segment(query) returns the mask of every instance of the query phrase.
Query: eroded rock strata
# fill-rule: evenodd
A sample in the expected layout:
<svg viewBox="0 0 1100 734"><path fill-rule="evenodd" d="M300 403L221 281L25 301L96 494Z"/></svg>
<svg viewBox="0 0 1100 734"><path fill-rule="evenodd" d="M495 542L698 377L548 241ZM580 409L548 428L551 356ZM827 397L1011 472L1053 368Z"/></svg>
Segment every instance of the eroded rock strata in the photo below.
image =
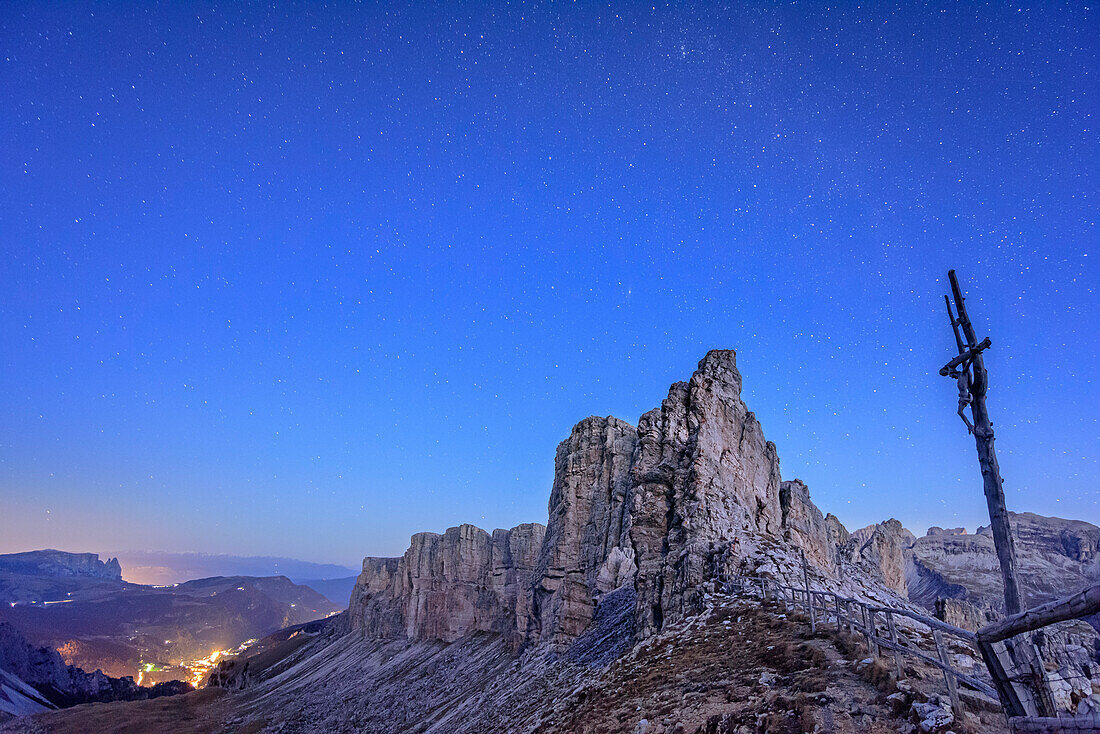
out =
<svg viewBox="0 0 1100 734"><path fill-rule="evenodd" d="M633 426L614 418L590 417L577 424L569 437L558 446L555 462L555 477L549 504L549 520L535 573L527 635L532 641L543 640L559 645L576 637L587 627L594 614L596 600L600 595L633 581L636 569L633 549L629 541L631 517L628 504L630 485L629 471L637 443L637 432Z"/></svg>

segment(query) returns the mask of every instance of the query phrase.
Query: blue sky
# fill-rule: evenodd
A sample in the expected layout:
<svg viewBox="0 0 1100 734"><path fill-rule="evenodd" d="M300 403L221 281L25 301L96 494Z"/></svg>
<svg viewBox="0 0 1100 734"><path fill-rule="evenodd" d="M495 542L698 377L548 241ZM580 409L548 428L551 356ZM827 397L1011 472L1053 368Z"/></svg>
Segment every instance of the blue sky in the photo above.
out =
<svg viewBox="0 0 1100 734"><path fill-rule="evenodd" d="M953 384L936 373L954 349L942 302L947 268L960 271L979 334L992 337L990 401L1009 508L1100 521L1096 480L1100 447L1097 86L1098 13L1079 4L777 5L414 4L146 5L23 3L0 16L0 93L7 102L0 135L0 552L48 546L77 550L135 548L273 555L355 564L363 554L399 554L412 532L470 522L489 528L545 519L556 445L583 416L612 414L634 423L711 348L737 349L748 402L779 449L783 477L805 479L817 504L854 528L895 515L913 530L987 522L973 443L955 414Z"/></svg>

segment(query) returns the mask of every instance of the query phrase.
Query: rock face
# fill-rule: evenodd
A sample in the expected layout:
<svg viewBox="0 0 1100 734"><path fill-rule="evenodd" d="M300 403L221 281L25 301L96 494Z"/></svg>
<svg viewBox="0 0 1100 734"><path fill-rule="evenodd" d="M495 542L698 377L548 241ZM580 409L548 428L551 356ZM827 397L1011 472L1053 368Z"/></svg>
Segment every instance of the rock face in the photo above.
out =
<svg viewBox="0 0 1100 734"><path fill-rule="evenodd" d="M366 558L348 612L352 626L372 638L454 640L475 632L501 633L513 649L527 643L562 651L590 626L603 596L626 585L634 587L636 633L644 638L699 607L706 585L737 569L758 569L789 580L801 579L800 551L804 551L815 576L851 586L851 593L908 597L933 609L938 598L967 599L983 610L1000 589L995 554L986 530L970 536L961 529L934 528L920 541L894 519L849 533L835 516L823 514L810 499L808 487L799 480L781 481L777 451L741 398L741 380L733 351L715 350L704 356L690 380L673 384L661 406L640 416L637 429L616 418L590 417L578 423L557 450L547 526L524 525L490 534L466 524L442 534L419 533L401 558ZM1066 589L1067 577L1098 566L1100 534L1093 525L1015 515L1021 559L1033 559L1035 592ZM947 605L942 613L970 624L979 617L960 606Z"/></svg>
<svg viewBox="0 0 1100 734"><path fill-rule="evenodd" d="M963 529L945 530L935 527L914 543L908 555L906 572L910 599L931 609L940 598L965 600L981 608L1003 609L1003 586L990 528L980 528L976 534L967 534ZM1022 589L1028 604L1032 605L1068 594L1100 578L1100 529L1088 523L1027 513L1009 513L1011 529L1014 537Z"/></svg>
<svg viewBox="0 0 1100 734"><path fill-rule="evenodd" d="M745 531L776 536L780 532L779 463L774 444L766 441L759 423L740 398L741 384L733 350L709 351L688 383L675 383L660 408L647 412L638 423L639 445L632 470L633 484L631 537L637 562L638 630L644 636L660 629L666 618L679 618L698 601L692 597L726 554L737 554L732 544Z"/></svg>
<svg viewBox="0 0 1100 734"><path fill-rule="evenodd" d="M401 558L367 558L353 594L349 614L352 626L371 637L455 640L474 631L505 633L515 647L520 641L563 649L590 625L601 597L627 584L635 588L637 633L646 637L698 605L702 585L761 549L763 541L804 548L813 567L827 575L836 574L840 545L849 542L849 534L834 516L824 517L810 500L807 487L798 480L781 484L777 451L741 398L741 381L733 351L715 350L703 357L690 381L675 383L660 407L642 415L637 429L616 418L590 417L578 423L557 450L547 529L531 525L489 534L471 526L413 536L411 546ZM880 533L867 551L894 561L887 534Z"/></svg>
<svg viewBox="0 0 1100 734"><path fill-rule="evenodd" d="M810 500L808 488L802 481L797 480L783 481L780 486L780 503L782 516L783 538L805 550L808 560L823 570L831 570L837 565L837 550L841 542L847 542L848 533L835 517L830 514L831 522L824 517L821 512Z"/></svg>
<svg viewBox="0 0 1100 734"><path fill-rule="evenodd" d="M400 559L366 558L349 607L352 627L374 637L388 638L402 636L451 642L473 632L497 632L514 639L524 631L529 613L529 590L546 527L538 524L524 524L509 530L497 530L492 535L471 525L450 528L442 535L426 532L413 535L409 548Z"/></svg>
<svg viewBox="0 0 1100 734"><path fill-rule="evenodd" d="M569 438L558 446L555 463L555 477L549 504L549 522L537 564L527 633L531 640L547 640L559 645L576 637L587 627L593 616L597 597L634 580L634 551L629 542L630 517L627 499L630 488L630 468L637 442L637 431L619 419L591 417L575 425Z"/></svg>

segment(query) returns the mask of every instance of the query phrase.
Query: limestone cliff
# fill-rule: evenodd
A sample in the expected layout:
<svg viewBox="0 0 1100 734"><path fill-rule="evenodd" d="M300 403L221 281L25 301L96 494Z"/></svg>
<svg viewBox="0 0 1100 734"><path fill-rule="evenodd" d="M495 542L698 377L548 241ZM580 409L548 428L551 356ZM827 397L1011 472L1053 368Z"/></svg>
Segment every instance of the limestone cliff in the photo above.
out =
<svg viewBox="0 0 1100 734"><path fill-rule="evenodd" d="M920 541L893 519L849 533L835 516L821 514L801 480L781 481L777 451L741 398L742 383L733 350L709 351L689 381L674 383L661 406L642 415L636 428L614 417L589 417L577 424L557 449L547 525L523 525L491 534L467 524L442 534L418 533L402 558L367 558L352 598L349 617L353 627L372 637L453 641L477 631L501 634L513 649L525 643L563 650L589 626L604 595L624 585L634 587L636 633L644 638L697 609L705 590L727 574L745 571L770 574L788 581L802 580L801 554L804 550L813 578L885 601L910 599L932 609L939 598L967 599L983 609L997 604L999 577L991 539L985 529L972 536L959 529L934 528ZM1033 597L1066 592L1078 580L1100 576L1100 532L1092 525L1026 515L1012 516L1023 568L1035 570L1024 581ZM978 617L954 605L944 611L960 619Z"/></svg>
<svg viewBox="0 0 1100 734"><path fill-rule="evenodd" d="M837 552L842 537L847 541L848 533L835 517L829 514L829 521L810 499L808 487L798 479L790 481L783 481L780 486L780 501L782 516L783 539L805 550L808 560L824 571L832 571L838 563Z"/></svg>
<svg viewBox="0 0 1100 734"><path fill-rule="evenodd" d="M413 535L409 548L402 557L396 559L366 558L348 610L352 627L374 637L387 638L403 636L451 642L473 632L496 632L517 641L526 627L529 588L545 528L538 524L524 524L509 530L497 530L492 535L471 525L450 528L442 535L426 532Z"/></svg>
<svg viewBox="0 0 1100 734"><path fill-rule="evenodd" d="M765 439L760 424L741 399L741 380L733 350L714 350L703 357L690 381L673 384L661 406L640 417L638 428L613 417L590 417L578 423L557 450L547 527L529 526L489 534L471 526L414 535L409 549L400 559L367 558L352 597L349 617L353 627L375 638L407 637L451 641L475 631L499 632L518 645L520 640L561 649L587 628L603 595L626 584L636 589L636 626L643 637L698 606L702 587L769 543L785 542L790 549L804 548L811 564L821 574L836 575L839 546L848 541L848 533L834 516L824 517L810 500L808 488L798 480L781 484L776 447Z"/></svg>
<svg viewBox="0 0 1100 734"><path fill-rule="evenodd" d="M908 594L906 574L906 551L915 541L913 534L902 526L898 520L891 519L884 522L862 528L851 533L848 540L841 548L840 553L845 559L905 598Z"/></svg>
<svg viewBox="0 0 1100 734"><path fill-rule="evenodd" d="M534 578L528 633L529 639L564 643L580 635L592 620L598 596L634 580L634 552L629 542L630 522L628 495L630 488L629 472L637 442L637 431L619 419L590 417L577 424L569 437L558 446L555 462L555 477L549 504L549 519Z"/></svg>

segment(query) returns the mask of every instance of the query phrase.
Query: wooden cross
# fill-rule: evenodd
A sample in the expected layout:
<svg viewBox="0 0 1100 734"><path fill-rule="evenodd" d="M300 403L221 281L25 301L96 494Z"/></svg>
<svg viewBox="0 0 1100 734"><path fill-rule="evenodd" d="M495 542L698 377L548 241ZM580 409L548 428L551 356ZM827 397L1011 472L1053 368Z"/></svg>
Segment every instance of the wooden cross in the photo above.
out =
<svg viewBox="0 0 1100 734"><path fill-rule="evenodd" d="M994 435L986 404L988 378L982 353L992 344L987 337L979 343L966 310L964 299L954 269L948 272L957 315L952 313L951 299L944 295L959 354L940 369L940 375L957 377L964 371L969 371L970 407L973 420L973 429L995 545L1001 569L1005 596L1005 609L1007 616L1019 613L1024 607L1018 580L1016 556L1013 539L1011 535L1003 490L1003 484L994 447ZM963 407L960 399L960 416Z"/></svg>

